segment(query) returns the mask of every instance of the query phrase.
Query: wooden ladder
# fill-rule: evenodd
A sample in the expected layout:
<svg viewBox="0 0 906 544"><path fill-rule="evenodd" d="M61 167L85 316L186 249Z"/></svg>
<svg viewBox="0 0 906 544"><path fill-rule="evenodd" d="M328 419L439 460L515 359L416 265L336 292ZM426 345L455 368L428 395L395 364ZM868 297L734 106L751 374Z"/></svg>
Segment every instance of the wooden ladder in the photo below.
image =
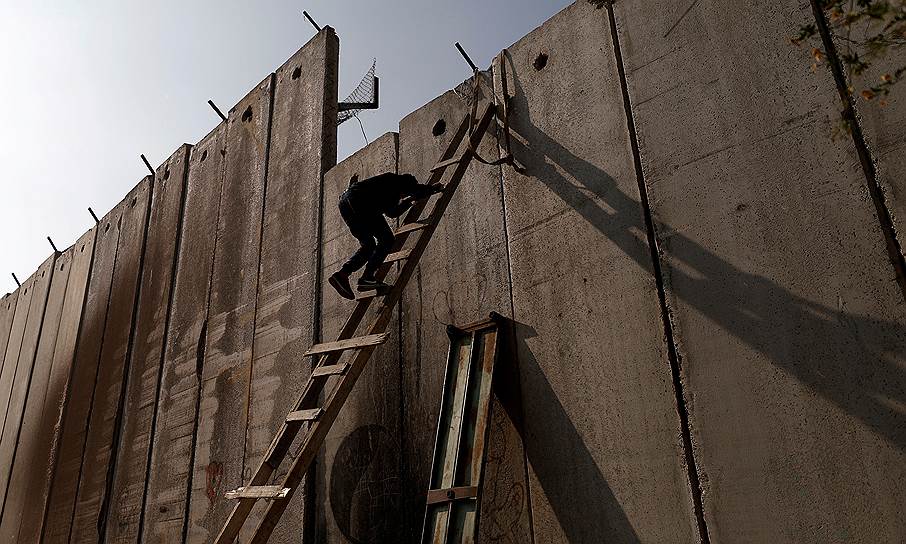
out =
<svg viewBox="0 0 906 544"><path fill-rule="evenodd" d="M383 280L391 269L393 261L404 263L391 287L381 292L373 291L357 297L358 301L335 342L314 345L305 356L318 356L318 362L297 402L276 435L248 485L227 493L226 497L238 501L216 539L216 544L233 544L257 500L268 500L265 512L250 541L259 544L266 543L324 441L332 425L375 349L387 339L386 329L405 288L474 156L474 154L497 112L495 104L488 104L476 125L471 113L464 118L454 137L438 162L432 169L429 184L440 183L450 167L455 167L431 212L424 218L419 218L429 202L425 199L413 206L407 214L401 227L396 230L393 252L377 272L377 279ZM277 484L271 483L271 478L284 461L295 439L306 423L308 427L299 451L281 482ZM372 300L382 299L378 313L363 335L355 336ZM418 237L410 250L402 248L410 235ZM342 353L353 352L348 362L340 362ZM468 140L464 151L459 151L463 140ZM325 400L320 404L322 392Z"/></svg>

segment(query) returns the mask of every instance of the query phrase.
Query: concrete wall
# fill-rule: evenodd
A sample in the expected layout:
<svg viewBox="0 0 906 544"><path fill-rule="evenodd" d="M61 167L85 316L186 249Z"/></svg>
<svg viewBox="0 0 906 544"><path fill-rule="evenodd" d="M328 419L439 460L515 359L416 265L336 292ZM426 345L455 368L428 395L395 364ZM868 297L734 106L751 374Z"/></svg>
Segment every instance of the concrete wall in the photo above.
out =
<svg viewBox="0 0 906 544"><path fill-rule="evenodd" d="M733 5L706 0L683 5L623 0L606 10L578 1L513 45L483 75L481 102L502 104L506 82L514 153L526 170L472 163L390 324L391 339L377 351L324 444L309 482L297 493L272 540L282 542L416 542L421 528L448 342L444 325L472 322L494 310L514 320L497 376L479 525L481 542L898 542L906 538L902 406L905 398L906 304L896 276L903 209L897 153L902 147L902 88L884 109L856 108L862 135L833 139L840 82L786 42L799 25L815 21L810 4L791 0ZM332 340L352 307L322 281L355 247L335 207L351 175L401 171L425 179L470 108L471 83L449 91L401 120L399 134L387 134L335 167L338 38L327 27L230 110L228 119L193 147L183 146L71 248L52 258L0 306L0 492L4 492L0 540L31 542L210 542L234 504L222 495L248 480L311 370L301 355L313 342ZM478 150L488 160L505 153L503 133L494 125ZM260 505L244 530L243 541L260 517Z"/></svg>

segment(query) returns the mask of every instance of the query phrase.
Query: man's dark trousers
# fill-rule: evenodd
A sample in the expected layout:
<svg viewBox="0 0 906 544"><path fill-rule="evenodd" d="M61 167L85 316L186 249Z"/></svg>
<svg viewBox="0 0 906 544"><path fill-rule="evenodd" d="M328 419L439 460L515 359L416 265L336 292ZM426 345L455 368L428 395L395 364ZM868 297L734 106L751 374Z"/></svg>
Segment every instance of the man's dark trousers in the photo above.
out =
<svg viewBox="0 0 906 544"><path fill-rule="evenodd" d="M339 211L353 236L360 242L360 248L345 262L340 271L348 275L365 266L362 278L373 279L376 272L389 253L394 241L393 233L382 213L376 210L356 210L350 203L346 192L341 197L339 203Z"/></svg>

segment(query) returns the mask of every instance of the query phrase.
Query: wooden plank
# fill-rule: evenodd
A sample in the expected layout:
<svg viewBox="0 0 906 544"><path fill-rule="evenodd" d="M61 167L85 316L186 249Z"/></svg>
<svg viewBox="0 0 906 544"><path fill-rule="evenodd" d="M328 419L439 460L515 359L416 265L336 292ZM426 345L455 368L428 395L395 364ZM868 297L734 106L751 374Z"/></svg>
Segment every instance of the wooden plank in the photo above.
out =
<svg viewBox="0 0 906 544"><path fill-rule="evenodd" d="M329 365L325 366L320 366L315 369L312 374L312 377L340 375L344 374L348 371L349 365L344 363L344 364Z"/></svg>
<svg viewBox="0 0 906 544"><path fill-rule="evenodd" d="M182 218L184 189L190 145L183 145L156 169L141 282L141 293L136 312L133 351L128 364L129 374L126 378L126 387L119 444L115 445L117 456L113 459L114 467L110 511L107 517L105 539L108 544L136 542L143 504L153 421L155 413L162 357L169 317L171 286Z"/></svg>
<svg viewBox="0 0 906 544"><path fill-rule="evenodd" d="M391 289L385 288L381 289L374 289L362 292L356 292L355 296L355 300L364 300L373 299L385 296L389 294L390 290Z"/></svg>
<svg viewBox="0 0 906 544"><path fill-rule="evenodd" d="M225 498L234 500L237 499L280 499L285 498L290 494L290 489L279 486L249 486L247 487L241 487L233 491L229 491L225 493Z"/></svg>
<svg viewBox="0 0 906 544"><path fill-rule="evenodd" d="M40 400L39 426L35 431L35 440L32 454L28 458L28 471L20 472L21 480L16 480L16 473L10 484L15 489L28 488L29 492L24 495L20 520L17 527L12 527L14 520L4 520L4 526L0 528L0 541L9 542L17 541L16 534L18 530L18 542L39 542L45 521L45 511L51 489L51 479L47 476L53 473L54 463L63 433L62 426L79 330L82 320L88 282L93 260L96 228L92 228L72 246L72 257L60 321L52 348L52 362L44 398ZM65 263L59 263L56 267L55 276L62 273L58 268Z"/></svg>
<svg viewBox="0 0 906 544"><path fill-rule="evenodd" d="M389 254L385 260L385 263L389 263L401 261L408 259L411 254L412 250L408 249Z"/></svg>
<svg viewBox="0 0 906 544"><path fill-rule="evenodd" d="M463 486L457 487L441 489L433 489L428 491L427 496L427 504L434 504L466 499L474 499L478 497L478 486Z"/></svg>
<svg viewBox="0 0 906 544"><path fill-rule="evenodd" d="M289 422L316 421L323 414L323 410L319 408L315 409L301 410L289 413L286 417L286 421Z"/></svg>
<svg viewBox="0 0 906 544"><path fill-rule="evenodd" d="M123 212L113 274L113 288L109 299L108 312L99 361L94 396L89 417L75 506L70 544L94 543L103 540L104 523L100 524L108 502L107 485L110 464L113 458L126 369L135 316L135 307L141 274L149 207L152 190L152 180L149 175L130 192Z"/></svg>
<svg viewBox="0 0 906 544"><path fill-rule="evenodd" d="M304 356L308 357L313 355L326 353L343 351L365 347L379 345L385 342L389 336L389 332L371 335L325 343L315 345L305 352Z"/></svg>
<svg viewBox="0 0 906 544"><path fill-rule="evenodd" d="M422 221L408 222L394 232L396 236L407 233L424 229L432 225L433 221L427 220L429 221L421 220Z"/></svg>
<svg viewBox="0 0 906 544"><path fill-rule="evenodd" d="M464 159L471 156L471 151L467 151L459 156L454 158L439 162L429 170L433 173L444 169L449 166L461 163Z"/></svg>

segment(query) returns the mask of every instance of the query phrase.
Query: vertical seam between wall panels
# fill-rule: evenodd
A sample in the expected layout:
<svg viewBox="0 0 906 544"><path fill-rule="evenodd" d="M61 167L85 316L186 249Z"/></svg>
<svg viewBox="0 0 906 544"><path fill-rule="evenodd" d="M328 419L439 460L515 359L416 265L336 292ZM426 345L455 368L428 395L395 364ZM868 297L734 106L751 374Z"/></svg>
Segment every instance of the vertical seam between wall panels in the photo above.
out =
<svg viewBox="0 0 906 544"><path fill-rule="evenodd" d="M187 491L185 501L182 534L181 542L186 543L188 535L191 499L195 470L194 465L197 448L197 434L199 423L200 406L203 386L203 367L207 344L207 329L213 285L214 267L216 259L218 241L220 237L219 224L221 214L225 173L227 138L229 123L225 119L220 150L214 150L221 154L220 172L219 174L220 184L216 217L214 224L214 236L210 258L210 263L204 312L204 318L196 347L196 372L197 386L190 455L188 466ZM199 359L202 366L199 368Z"/></svg>
<svg viewBox="0 0 906 544"><path fill-rule="evenodd" d="M405 421L406 405L404 393L405 389L404 357L403 350L403 298L401 295L397 303L397 366L398 404L397 422L398 436L397 445L399 453L397 460L397 512L399 517L395 520L399 529L403 529L402 500L404 492L405 452L406 437ZM395 174L400 174L400 135L397 131L393 136L394 150L394 170ZM402 268L399 261L396 265L397 275ZM398 216L395 222L397 229L401 223Z"/></svg>
<svg viewBox="0 0 906 544"><path fill-rule="evenodd" d="M137 530L137 542L141 542L143 533L147 500L148 484L150 476L159 403L163 379L163 370L167 345L175 291L175 281L178 268L182 238L188 187L189 162L193 151L193 147L187 147L184 159L184 170L182 176L182 184L176 239L174 243L174 254L170 272L169 291L167 299L167 306L162 337L154 401L152 407L151 423L148 438L148 448L142 494L140 502L139 515Z"/></svg>
<svg viewBox="0 0 906 544"><path fill-rule="evenodd" d="M84 462L85 446L87 439L89 428L90 420L93 410L93 403L98 379L100 359L103 352L103 348L106 337L106 326L109 315L111 295L112 295L116 266L119 255L119 249L120 235L122 231L122 214L117 222L118 222L116 237L116 243L110 277L111 277L110 286L107 291L104 317L101 330L101 337L99 345L98 354L95 360L95 376L91 394L88 403L88 409L85 420L85 434L82 440L79 469L75 483L75 494L71 516L68 528L67 543L71 538L71 533L74 522L79 487L81 483L82 469ZM90 290L90 279L86 291Z"/></svg>
<svg viewBox="0 0 906 544"><path fill-rule="evenodd" d="M674 339L672 318L667 299L660 259L656 230L651 210L641 161L641 157L619 37L612 3L607 3L607 9L614 56L618 71L635 171L651 257L653 270L671 371L677 412L680 422L685 464L701 544L708 544L710 540L707 524L704 514L701 485L693 446L688 412L681 374L681 358Z"/></svg>
<svg viewBox="0 0 906 544"><path fill-rule="evenodd" d="M57 423L54 427L54 435L51 440L49 465L50 479L48 490L42 507L39 536L39 541L43 543L48 509L56 477L57 448L60 446L65 428L65 417L69 404L70 391L75 371L75 362L82 336L86 303L88 299L90 280L95 262L97 242L97 224L94 228L94 235L92 239L92 253L85 279L85 286L79 311L79 321L75 341L69 366L69 375L66 382L62 402L59 408Z"/></svg>
<svg viewBox="0 0 906 544"><path fill-rule="evenodd" d="M123 375L120 386L121 390L115 415L106 478L104 485L104 494L99 507L97 523L99 542L104 543L106 536L106 520L109 508L116 462L119 452L119 439L121 435L121 426L123 418L126 393L132 361L135 334L143 283L145 258L148 244L148 232L156 182L156 176L152 175L149 184L147 204L142 230L142 241L132 307L129 332L123 366Z"/></svg>
<svg viewBox="0 0 906 544"><path fill-rule="evenodd" d="M246 479L246 459L247 455L251 421L251 407L252 385L254 374L255 350L255 334L258 318L258 299L260 295L261 283L261 271L265 224L267 205L267 191L270 151L272 132L273 114L276 92L276 73L270 73L270 82L269 105L265 140L264 167L262 187L261 217L259 227L258 253L255 283L255 294L253 311L251 343L245 403L245 431L244 435L241 478L243 484Z"/></svg>
<svg viewBox="0 0 906 544"><path fill-rule="evenodd" d="M42 308L40 321L36 338L35 351L33 355L26 386L26 395L23 400L22 415L13 445L13 452L8 469L7 484L7 488L4 494L3 503L0 507L0 517L5 510L5 506L12 477L12 471L15 460L15 455L18 449L19 441L21 433L21 427L24 422L25 408L27 404L28 392L30 388L34 370L41 334L43 330L45 315L46 317L46 307L55 270L56 257L60 254L56 251L53 256L53 260L49 269L50 273L47 279L47 287ZM12 390L11 388L10 399L10 403L12 400ZM7 411L7 418L4 422L7 422L9 405ZM28 320L26 318L26 326Z"/></svg>
<svg viewBox="0 0 906 544"><path fill-rule="evenodd" d="M813 13L828 59L828 63L831 69L841 101L846 105L842 114L844 119L849 121L850 130L853 141L877 215L878 222L884 236L889 259L894 269L899 287L906 300L906 259L888 208L884 191L879 184L876 167L866 142L856 112L854 103L848 87L846 75L822 9L816 0L810 0Z"/></svg>
<svg viewBox="0 0 906 544"><path fill-rule="evenodd" d="M521 400L522 396L521 374L518 367L518 349L516 345L515 330L515 320L516 320L512 262L510 247L510 237L505 196L504 165L499 165L498 170L498 184L500 192L500 202L501 208L505 255L507 267L508 292L510 305L510 314L512 322L509 333L511 337L509 346L512 350L511 357L516 369L517 382L516 386L519 391L520 405L518 409L522 412ZM520 420L520 437L522 441L523 479L526 489L527 512L529 517L528 525L531 542L535 542L534 527L534 517L529 472L529 461L524 438L524 428ZM495 134L498 160L501 156L499 125ZM500 104L496 88L493 93L498 114L505 105ZM505 63L509 59L503 52L499 55L500 63ZM524 421L524 414L520 412L519 417ZM507 116L511 112L507 110Z"/></svg>

